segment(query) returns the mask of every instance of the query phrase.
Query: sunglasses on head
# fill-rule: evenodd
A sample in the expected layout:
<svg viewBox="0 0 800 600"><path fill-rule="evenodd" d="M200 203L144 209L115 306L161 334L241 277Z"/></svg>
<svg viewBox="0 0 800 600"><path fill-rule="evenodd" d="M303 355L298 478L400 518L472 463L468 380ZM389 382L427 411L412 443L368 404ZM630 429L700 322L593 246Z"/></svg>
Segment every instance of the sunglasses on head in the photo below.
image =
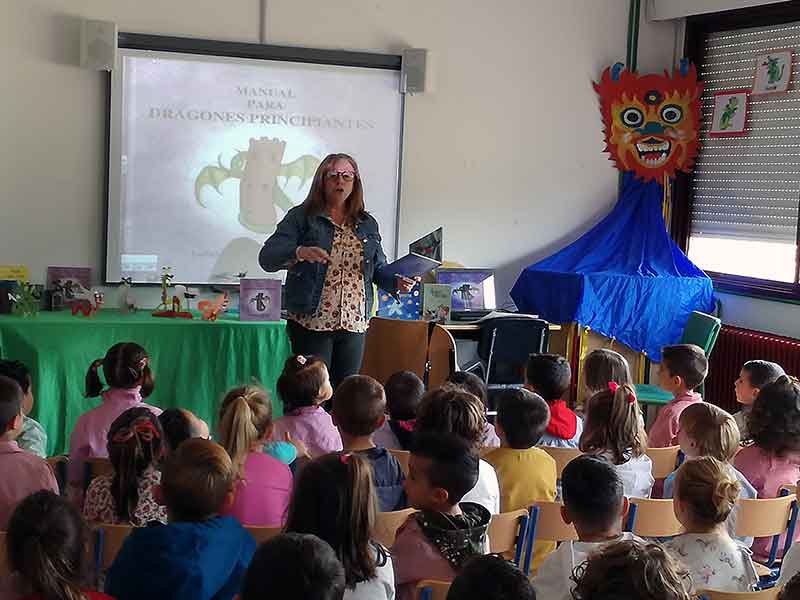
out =
<svg viewBox="0 0 800 600"><path fill-rule="evenodd" d="M331 170L325 173L327 179L335 179L340 176L344 181L353 181L355 178L355 173L352 171L339 171Z"/></svg>

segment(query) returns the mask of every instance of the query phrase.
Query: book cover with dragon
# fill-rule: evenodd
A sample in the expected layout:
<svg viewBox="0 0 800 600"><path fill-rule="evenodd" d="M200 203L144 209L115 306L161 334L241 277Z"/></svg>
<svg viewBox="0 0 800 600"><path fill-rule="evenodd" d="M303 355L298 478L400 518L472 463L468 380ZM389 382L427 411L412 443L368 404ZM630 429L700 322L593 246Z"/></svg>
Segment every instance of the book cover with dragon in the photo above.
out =
<svg viewBox="0 0 800 600"><path fill-rule="evenodd" d="M281 281L277 279L263 278L240 279L240 321L279 321L281 309Z"/></svg>

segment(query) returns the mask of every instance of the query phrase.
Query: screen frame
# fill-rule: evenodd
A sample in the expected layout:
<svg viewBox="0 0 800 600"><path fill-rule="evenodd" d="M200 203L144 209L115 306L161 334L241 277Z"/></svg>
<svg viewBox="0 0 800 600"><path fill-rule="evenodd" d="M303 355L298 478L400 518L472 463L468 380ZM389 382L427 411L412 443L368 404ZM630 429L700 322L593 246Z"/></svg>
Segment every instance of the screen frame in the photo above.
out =
<svg viewBox="0 0 800 600"><path fill-rule="evenodd" d="M402 65L402 55L396 54L248 43L125 32L118 32L118 48L228 58L240 58L390 70L400 72ZM103 281L107 284L119 283L118 279L109 279L109 228L111 223L112 209L119 210L117 205L112 203L112 197L119 194L120 177L113 177L111 166L112 145L116 143L121 132L115 130L115 122L119 128L121 120L115 119L113 95L116 74L120 73L119 68L107 75L106 87L105 170L104 188L106 192L103 237ZM398 155L394 246L391 250L397 257L399 245L400 205L402 194L402 171L404 155L405 120L405 94L398 90L400 94L400 133ZM181 280L175 283L223 289L238 288L239 283L218 283L185 281ZM156 282L136 282L137 286L161 286ZM118 248L114 255L119 256Z"/></svg>

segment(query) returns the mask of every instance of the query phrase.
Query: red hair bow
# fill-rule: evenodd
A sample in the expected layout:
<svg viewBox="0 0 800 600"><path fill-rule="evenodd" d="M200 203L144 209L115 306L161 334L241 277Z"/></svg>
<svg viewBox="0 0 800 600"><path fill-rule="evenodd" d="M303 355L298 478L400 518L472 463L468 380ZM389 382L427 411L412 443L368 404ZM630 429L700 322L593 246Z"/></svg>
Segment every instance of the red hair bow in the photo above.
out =
<svg viewBox="0 0 800 600"><path fill-rule="evenodd" d="M620 387L618 383L613 381L609 381L611 382L608 382L608 388L612 393L616 393L619 388Z"/></svg>

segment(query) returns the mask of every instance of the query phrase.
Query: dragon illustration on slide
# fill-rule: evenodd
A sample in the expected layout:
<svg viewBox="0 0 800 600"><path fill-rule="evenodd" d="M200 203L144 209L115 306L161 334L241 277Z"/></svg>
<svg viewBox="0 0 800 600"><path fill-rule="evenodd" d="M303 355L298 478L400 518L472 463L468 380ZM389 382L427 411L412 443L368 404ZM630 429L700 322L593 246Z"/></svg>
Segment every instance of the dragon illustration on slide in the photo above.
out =
<svg viewBox="0 0 800 600"><path fill-rule="evenodd" d="M298 190L311 179L320 163L319 159L311 155L304 155L288 163L282 163L287 142L274 138L262 137L257 139L251 137L248 150L239 151L231 158L229 166L224 166L221 153L216 165L208 165L202 168L195 180L195 199L203 207L207 206L203 199L203 191L206 186L211 186L221 195L220 187L226 180L234 178L240 180L239 201L239 222L249 230L258 233L270 234L275 229L277 221L276 207L286 211L295 206L284 190L293 176L299 179ZM278 182L278 176L285 179L283 189Z"/></svg>

